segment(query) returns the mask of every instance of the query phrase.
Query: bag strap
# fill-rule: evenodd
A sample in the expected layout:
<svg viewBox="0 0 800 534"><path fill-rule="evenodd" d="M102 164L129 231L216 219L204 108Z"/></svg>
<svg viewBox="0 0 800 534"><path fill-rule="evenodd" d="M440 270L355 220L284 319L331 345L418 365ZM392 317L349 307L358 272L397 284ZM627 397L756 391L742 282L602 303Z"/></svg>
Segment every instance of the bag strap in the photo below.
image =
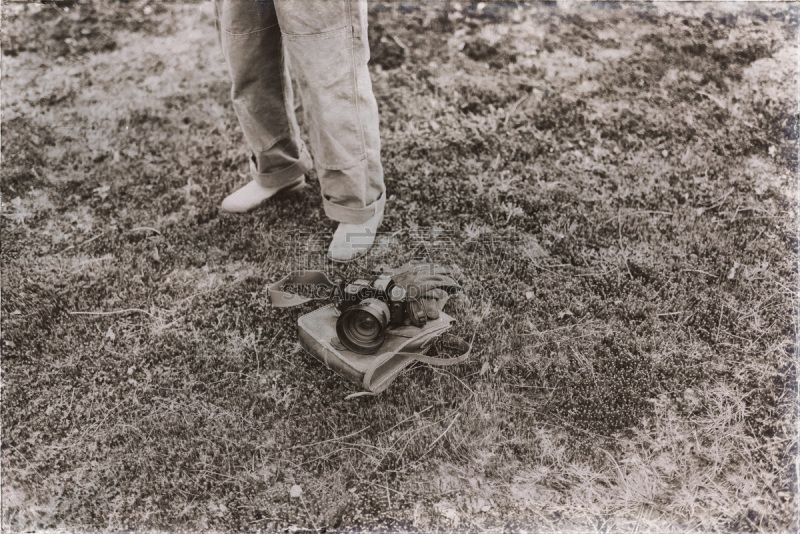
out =
<svg viewBox="0 0 800 534"><path fill-rule="evenodd" d="M330 292L323 297L316 298L306 297L285 290L285 286L290 285L303 285L321 287L329 290L338 287L335 283L330 280L324 272L313 270L308 270L304 271L295 271L291 272L285 277L269 287L268 290L272 307L279 308L297 306L313 300L330 300Z"/></svg>
<svg viewBox="0 0 800 534"><path fill-rule="evenodd" d="M395 357L400 357L404 359L408 359L431 365L442 367L452 366L463 362L468 359L471 352L474 338L474 334L469 344L459 338L452 336L446 336L455 340L463 346L467 346L467 350L458 356L449 358L443 358L433 357L425 355L420 352L405 352L401 350L385 353L376 357L366 371L362 382L366 391L373 393L378 393L389 384L388 383L379 388L378 384L373 384L373 378L377 370ZM443 328L430 331L422 338L423 342L419 345L420 350L424 351L430 347L425 345L432 341L448 328ZM413 341L419 341L419 338Z"/></svg>

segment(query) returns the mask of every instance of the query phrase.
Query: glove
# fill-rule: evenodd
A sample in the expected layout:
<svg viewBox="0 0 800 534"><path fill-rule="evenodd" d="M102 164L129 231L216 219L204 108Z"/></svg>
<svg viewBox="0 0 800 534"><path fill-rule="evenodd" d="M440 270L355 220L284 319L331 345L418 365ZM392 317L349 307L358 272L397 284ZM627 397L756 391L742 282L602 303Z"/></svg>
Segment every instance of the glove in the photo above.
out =
<svg viewBox="0 0 800 534"><path fill-rule="evenodd" d="M446 267L439 265L427 263L416 264L408 263L397 269L392 275L393 282L405 290L410 311L411 322L417 326L423 326L427 319L437 319L450 295L462 290L460 285L455 281Z"/></svg>

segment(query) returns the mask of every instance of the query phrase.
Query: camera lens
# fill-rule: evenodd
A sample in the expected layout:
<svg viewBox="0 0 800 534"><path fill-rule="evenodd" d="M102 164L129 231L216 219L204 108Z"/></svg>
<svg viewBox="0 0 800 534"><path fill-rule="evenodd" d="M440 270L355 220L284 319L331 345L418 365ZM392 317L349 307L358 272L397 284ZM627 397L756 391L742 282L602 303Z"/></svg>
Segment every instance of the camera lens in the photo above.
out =
<svg viewBox="0 0 800 534"><path fill-rule="evenodd" d="M350 350L362 354L371 354L377 351L384 343L386 327L389 321L390 315L388 306L380 300L372 298L363 301L356 305L351 307L344 311L337 321L337 334L342 344Z"/></svg>

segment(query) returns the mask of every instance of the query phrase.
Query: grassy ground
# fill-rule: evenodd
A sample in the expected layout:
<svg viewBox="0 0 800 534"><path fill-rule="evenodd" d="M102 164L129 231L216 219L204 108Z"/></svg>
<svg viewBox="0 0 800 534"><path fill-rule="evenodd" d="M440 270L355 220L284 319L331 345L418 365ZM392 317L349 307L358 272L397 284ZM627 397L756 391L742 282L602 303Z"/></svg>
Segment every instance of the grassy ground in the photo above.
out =
<svg viewBox="0 0 800 534"><path fill-rule="evenodd" d="M334 227L323 215L316 179L306 191L282 196L251 215L220 214L221 197L245 181L247 154L228 97L227 75L218 49L210 6L135 3L129 9L3 7L2 223L3 525L6 530L41 528L277 529L290 527L376 530L797 531L796 455L797 125L797 5L539 5L523 9L414 3L371 5L372 77L379 102L389 206L379 245L369 259L335 273L346 278L380 260L395 265L418 254L458 264L466 296L450 305L462 336L477 332L470 362L444 371L418 365L379 397L343 398L356 389L304 354L296 345L297 310L270 310L265 287L299 262L320 264L315 248Z"/></svg>

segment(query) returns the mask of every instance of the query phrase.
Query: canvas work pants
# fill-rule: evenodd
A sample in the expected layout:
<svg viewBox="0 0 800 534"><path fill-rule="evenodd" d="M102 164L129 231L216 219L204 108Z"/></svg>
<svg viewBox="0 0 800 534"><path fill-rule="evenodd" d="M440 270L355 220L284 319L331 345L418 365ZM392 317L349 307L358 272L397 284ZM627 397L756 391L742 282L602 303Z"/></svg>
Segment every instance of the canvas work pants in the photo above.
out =
<svg viewBox="0 0 800 534"><path fill-rule="evenodd" d="M296 82L302 101L314 163L320 181L325 212L333 220L348 223L364 223L384 207L385 195L380 150L378 111L367 66L369 55L366 0L214 0L217 32L232 81L231 94L235 111L251 152L251 171L255 180L265 187L278 187L291 182L312 168L312 160L300 137L294 110L292 80Z"/></svg>

